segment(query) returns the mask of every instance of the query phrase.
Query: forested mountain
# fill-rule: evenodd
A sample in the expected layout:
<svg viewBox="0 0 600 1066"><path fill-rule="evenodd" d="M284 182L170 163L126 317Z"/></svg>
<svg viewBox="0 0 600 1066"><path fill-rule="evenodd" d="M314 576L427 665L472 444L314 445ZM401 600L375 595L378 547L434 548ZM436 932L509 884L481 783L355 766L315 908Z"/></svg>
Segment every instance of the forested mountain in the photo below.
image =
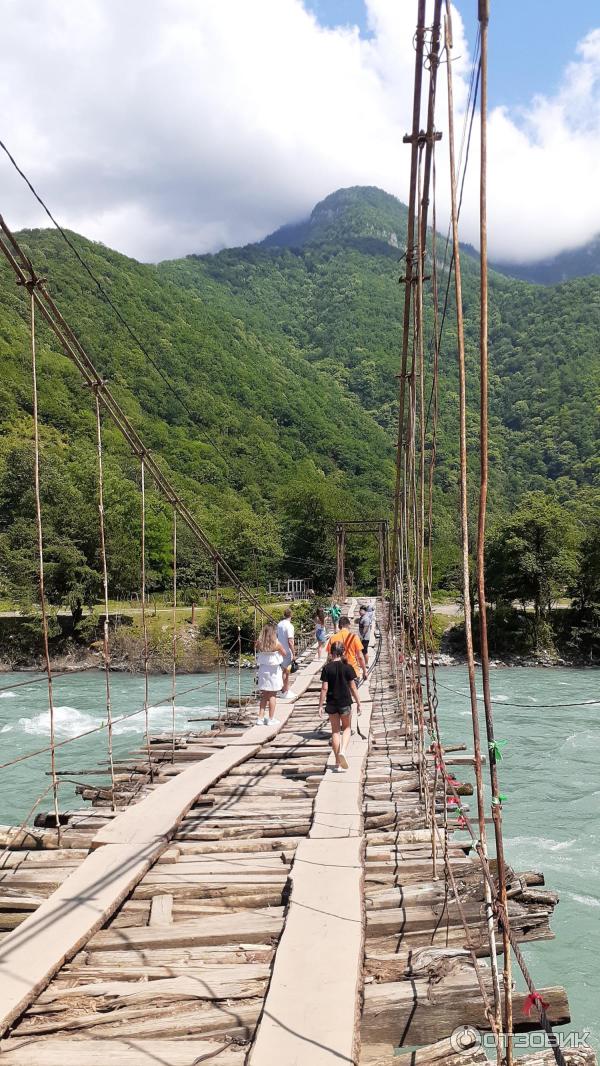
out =
<svg viewBox="0 0 600 1066"><path fill-rule="evenodd" d="M390 512L403 291L398 283L407 211L396 199L372 187L339 190L317 206L308 222L281 229L259 245L145 266L80 237L72 238L192 412L191 417L117 322L56 232L33 231L20 234L25 247L74 328L148 443L177 482L213 538L248 580L284 572L314 574L324 587L330 581L333 552L331 526L336 516L380 516ZM549 491L568 507L575 507L599 486L598 438L600 279L586 278L553 288L542 288L492 274L490 319L492 512L500 516L528 489ZM40 410L43 423L43 468L49 581L55 600L94 588L98 578L94 426L89 393L53 339L40 327ZM0 583L0 596L25 595L32 579L31 404L26 303L6 269L2 266L0 298ZM457 394L454 326L451 293L441 360L439 471L436 492L436 578L450 584L456 569ZM112 588L123 593L137 588L140 473L115 431L107 423L107 514ZM464 257L464 292L470 373L470 448L476 459L478 379L475 372L478 329L477 263ZM169 583L169 511L151 494L149 528L152 581L157 589ZM182 534L181 580L193 586L211 581L206 564ZM359 577L367 578L370 549L359 544L351 561ZM441 268L446 240L438 236L438 258Z"/></svg>

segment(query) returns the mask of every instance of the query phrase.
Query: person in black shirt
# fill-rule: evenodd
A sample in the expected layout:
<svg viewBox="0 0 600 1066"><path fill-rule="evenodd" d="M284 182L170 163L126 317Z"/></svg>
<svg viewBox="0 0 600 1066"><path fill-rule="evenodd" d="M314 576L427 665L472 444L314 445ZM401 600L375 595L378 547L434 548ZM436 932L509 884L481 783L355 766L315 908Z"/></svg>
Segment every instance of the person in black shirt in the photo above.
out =
<svg viewBox="0 0 600 1066"><path fill-rule="evenodd" d="M348 769L348 761L345 753L351 738L351 709L352 699L356 702L358 715L361 713L360 699L356 683L356 674L353 668L343 660L344 645L340 642L334 642L330 647L331 659L324 667L321 673L322 683L319 706L319 716L323 718L324 708L330 719L332 730L332 745L336 760L336 770L340 772Z"/></svg>

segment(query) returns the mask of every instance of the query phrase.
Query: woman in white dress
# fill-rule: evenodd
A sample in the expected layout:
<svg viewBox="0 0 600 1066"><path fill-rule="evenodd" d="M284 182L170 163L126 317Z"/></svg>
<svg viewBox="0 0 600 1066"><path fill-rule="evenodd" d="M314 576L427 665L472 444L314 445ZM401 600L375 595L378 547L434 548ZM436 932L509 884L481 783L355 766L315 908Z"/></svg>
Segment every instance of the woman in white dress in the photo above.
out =
<svg viewBox="0 0 600 1066"><path fill-rule="evenodd" d="M285 656L285 650L278 640L275 625L267 624L262 629L255 644L258 669L258 687L260 695L259 714L257 725L277 725L281 723L274 717L276 706L276 696L283 686L283 678L281 665Z"/></svg>

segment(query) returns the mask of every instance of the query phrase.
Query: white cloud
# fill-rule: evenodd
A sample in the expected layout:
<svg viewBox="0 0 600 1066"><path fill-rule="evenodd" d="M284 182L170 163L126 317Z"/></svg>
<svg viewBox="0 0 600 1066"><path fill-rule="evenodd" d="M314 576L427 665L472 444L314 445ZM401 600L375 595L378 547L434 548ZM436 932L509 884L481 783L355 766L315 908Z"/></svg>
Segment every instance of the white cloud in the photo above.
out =
<svg viewBox="0 0 600 1066"><path fill-rule="evenodd" d="M415 4L390 0L366 0L373 36L364 40L355 29L323 29L299 0L98 0L5 0L3 15L3 62L0 72L1 135L64 225L142 259L154 259L256 240L284 222L305 217L316 201L342 185L375 184L406 198L410 150L401 141L411 122ZM598 90L600 31L587 37L554 100L537 99L518 119L498 109L490 120L490 237L494 254L528 257L578 242L600 229L600 206L594 206L600 160ZM0 208L14 226L46 224L41 214L4 159L0 159ZM457 103L464 105L469 60L459 15L455 15ZM471 195L465 206L464 239L476 241L477 223ZM438 125L445 130L444 91Z"/></svg>
<svg viewBox="0 0 600 1066"><path fill-rule="evenodd" d="M557 94L553 97L538 96L516 116L499 107L490 116L489 192L491 209L490 240L497 256L520 260L549 255L579 245L600 232L600 117L600 28L588 34L578 46L576 60L567 67Z"/></svg>

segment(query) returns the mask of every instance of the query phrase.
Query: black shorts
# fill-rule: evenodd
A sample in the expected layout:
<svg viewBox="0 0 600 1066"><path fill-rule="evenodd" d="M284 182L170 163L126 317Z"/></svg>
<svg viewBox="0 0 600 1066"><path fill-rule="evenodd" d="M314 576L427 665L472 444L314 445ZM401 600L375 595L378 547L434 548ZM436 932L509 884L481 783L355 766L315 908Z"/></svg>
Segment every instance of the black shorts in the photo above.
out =
<svg viewBox="0 0 600 1066"><path fill-rule="evenodd" d="M367 656L369 646L370 638L366 638L368 639L362 639L361 641L362 645L363 655Z"/></svg>
<svg viewBox="0 0 600 1066"><path fill-rule="evenodd" d="M352 710L351 705L343 708L338 708L326 705L325 709L327 714L332 715L332 714L343 715L350 715Z"/></svg>

